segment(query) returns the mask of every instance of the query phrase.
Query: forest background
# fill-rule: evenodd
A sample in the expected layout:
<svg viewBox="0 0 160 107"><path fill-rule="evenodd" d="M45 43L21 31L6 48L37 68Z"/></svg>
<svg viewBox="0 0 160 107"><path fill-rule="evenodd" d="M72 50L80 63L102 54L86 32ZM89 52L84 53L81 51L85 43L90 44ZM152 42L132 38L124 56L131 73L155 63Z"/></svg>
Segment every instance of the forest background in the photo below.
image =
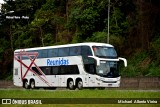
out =
<svg viewBox="0 0 160 107"><path fill-rule="evenodd" d="M3 0L7 3L1 5L0 22L0 80L5 79L12 79L13 69L13 53L15 49L19 49L35 47L55 45L74 43L89 42L100 42L107 43L108 21L108 0ZM111 0L110 5L110 44L114 45L118 52L118 56L125 57L128 61L128 67L126 68L120 67L122 77L130 77L153 76L160 76L160 0ZM17 17L10 18L15 15Z"/></svg>

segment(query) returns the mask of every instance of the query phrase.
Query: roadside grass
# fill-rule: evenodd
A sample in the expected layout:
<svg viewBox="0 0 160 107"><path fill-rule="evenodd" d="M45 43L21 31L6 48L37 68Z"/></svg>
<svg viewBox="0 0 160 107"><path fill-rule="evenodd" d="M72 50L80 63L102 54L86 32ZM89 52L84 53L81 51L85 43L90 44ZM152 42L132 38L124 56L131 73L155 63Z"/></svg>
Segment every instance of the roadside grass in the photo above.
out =
<svg viewBox="0 0 160 107"><path fill-rule="evenodd" d="M93 90L88 89L80 90L48 90L27 90L23 89L25 90L0 90L0 98L160 98L160 92L152 91L143 91L125 90Z"/></svg>
<svg viewBox="0 0 160 107"><path fill-rule="evenodd" d="M128 90L96 90L98 89L92 90L88 89L84 89L84 90L47 90L0 90L0 98L160 98L160 92L158 91L146 91ZM54 107L52 106L61 107L74 107L72 106L81 107L102 107L107 107L105 106L114 107L159 107L159 104L122 104L43 104L41 105L0 105L0 106L9 107Z"/></svg>

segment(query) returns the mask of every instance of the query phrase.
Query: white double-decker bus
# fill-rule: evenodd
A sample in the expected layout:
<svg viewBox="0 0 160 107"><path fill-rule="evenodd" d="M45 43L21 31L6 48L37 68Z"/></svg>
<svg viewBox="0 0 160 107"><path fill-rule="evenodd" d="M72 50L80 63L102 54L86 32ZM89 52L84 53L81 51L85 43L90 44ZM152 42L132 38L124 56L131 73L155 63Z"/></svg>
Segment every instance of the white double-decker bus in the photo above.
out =
<svg viewBox="0 0 160 107"><path fill-rule="evenodd" d="M74 89L76 88L81 89L84 87L119 87L120 85L120 77L121 79L120 73L118 68L118 64L120 60L124 61L124 65L127 66L127 62L125 58L122 58L118 57L116 51L112 45L103 43L79 43L75 44L71 44L55 46L41 47L36 48L20 49L14 51L14 58L13 77L13 81L15 86L21 86L27 89L32 88L32 89L38 87L66 87L70 89Z"/></svg>

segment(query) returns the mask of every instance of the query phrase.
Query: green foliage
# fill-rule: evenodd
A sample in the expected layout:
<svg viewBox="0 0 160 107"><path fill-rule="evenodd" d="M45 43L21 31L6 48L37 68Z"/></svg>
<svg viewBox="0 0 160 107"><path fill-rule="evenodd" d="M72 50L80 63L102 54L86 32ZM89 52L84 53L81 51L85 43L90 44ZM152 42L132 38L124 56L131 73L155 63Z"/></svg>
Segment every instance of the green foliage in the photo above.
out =
<svg viewBox="0 0 160 107"><path fill-rule="evenodd" d="M10 72L5 76L8 76L4 79L6 80L13 80L13 72L12 71Z"/></svg>
<svg viewBox="0 0 160 107"><path fill-rule="evenodd" d="M70 16L69 15L70 19L68 25L72 26L70 27L75 27L75 28L77 27L78 31L76 32L80 32L84 35L86 35L87 32L92 31L95 29L95 24L98 23L99 17L99 15L97 11L92 7L88 7L88 8L84 10L78 9L73 10ZM76 25L77 25L79 26L75 26Z"/></svg>
<svg viewBox="0 0 160 107"><path fill-rule="evenodd" d="M152 62L149 67L147 74L144 76L160 76L160 67L156 62Z"/></svg>
<svg viewBox="0 0 160 107"><path fill-rule="evenodd" d="M114 45L115 47L119 47L119 49L123 47L124 42L124 38L120 36L112 35L111 34L109 40L110 38L109 42L110 40L110 44Z"/></svg>
<svg viewBox="0 0 160 107"><path fill-rule="evenodd" d="M159 38L160 34L158 34L154 39L154 40L151 44L150 51L151 49L150 53L152 57L158 61L159 61L160 64L160 36Z"/></svg>
<svg viewBox="0 0 160 107"><path fill-rule="evenodd" d="M134 56L128 59L128 64L127 68L123 68L122 66L122 73L121 71L122 76L131 77L146 76L160 76L160 65L159 67L158 62L157 60L153 60L153 57L150 56L148 52L144 51L138 51L137 53L133 55Z"/></svg>
<svg viewBox="0 0 160 107"><path fill-rule="evenodd" d="M97 32L93 33L93 36L89 38L86 39L86 41L96 42L100 42L105 43L107 42L107 33L105 32Z"/></svg>
<svg viewBox="0 0 160 107"><path fill-rule="evenodd" d="M78 36L78 34L75 36L74 36L71 42L72 43L78 43L82 42L82 40L80 36Z"/></svg>
<svg viewBox="0 0 160 107"><path fill-rule="evenodd" d="M0 41L0 53L2 57L2 54L5 50L6 49L10 46L8 46L9 42L8 40L7 42L5 38L1 38Z"/></svg>
<svg viewBox="0 0 160 107"><path fill-rule="evenodd" d="M45 33L44 38L45 46L48 46L54 43L52 39L53 39L52 36L54 36L50 33L46 34Z"/></svg>
<svg viewBox="0 0 160 107"><path fill-rule="evenodd" d="M122 68L121 75L122 73L122 76L130 77L143 76L142 72L144 72L142 71L147 69L143 69L143 65L141 66L142 61L147 57L148 57L147 53L145 51L142 51L138 52L132 55L134 56L129 59L128 60L128 64L127 68Z"/></svg>
<svg viewBox="0 0 160 107"><path fill-rule="evenodd" d="M5 54L10 50L14 51L14 49L23 48L27 48L43 46L62 44L82 42L107 42L108 22L108 1L104 0L16 0L15 2L7 1L7 3L2 5L2 13L0 13L0 61L1 67L4 72L3 74L8 74L5 72L11 72L11 67L6 68L7 64L10 65L14 65L10 63L1 63L4 62L9 62L14 59L8 58L5 59ZM113 0L110 4L110 25L109 29L110 37L110 44L114 45L120 54L120 56L128 57L128 67L122 70L122 76L154 76L159 75L160 55L160 47L159 28L160 30L159 18L160 16L159 11L153 11L159 7L155 5L159 3L150 2L151 7L155 7L148 10L148 1L140 2L132 0L127 0L123 2L119 0ZM13 16L29 16L29 19L14 20L5 19L6 15ZM12 13L6 13L10 11L15 11ZM147 48L143 48L146 44ZM142 6L143 4L143 8L138 8ZM144 51L137 51L144 49ZM150 16L153 15L154 19Z"/></svg>

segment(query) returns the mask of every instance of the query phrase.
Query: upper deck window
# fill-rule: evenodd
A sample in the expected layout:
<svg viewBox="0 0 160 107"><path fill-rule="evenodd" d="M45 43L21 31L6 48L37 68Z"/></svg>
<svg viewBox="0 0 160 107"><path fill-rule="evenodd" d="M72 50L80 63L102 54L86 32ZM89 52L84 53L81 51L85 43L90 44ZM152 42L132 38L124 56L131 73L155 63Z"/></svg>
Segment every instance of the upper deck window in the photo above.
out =
<svg viewBox="0 0 160 107"><path fill-rule="evenodd" d="M68 56L69 54L69 48L67 47L65 48L59 48L58 52L58 56L63 57L64 56Z"/></svg>
<svg viewBox="0 0 160 107"><path fill-rule="evenodd" d="M54 48L56 49L48 49L48 57L56 57L58 54L58 49Z"/></svg>
<svg viewBox="0 0 160 107"><path fill-rule="evenodd" d="M83 57L84 56L88 56L92 55L92 52L90 47L88 46L82 46L81 49Z"/></svg>
<svg viewBox="0 0 160 107"><path fill-rule="evenodd" d="M80 46L76 46L74 47L70 47L70 50L69 55L72 56L76 56L81 54L81 47Z"/></svg>
<svg viewBox="0 0 160 107"><path fill-rule="evenodd" d="M93 49L95 56L102 58L116 58L117 56L116 50L112 47L100 46L93 46Z"/></svg>

